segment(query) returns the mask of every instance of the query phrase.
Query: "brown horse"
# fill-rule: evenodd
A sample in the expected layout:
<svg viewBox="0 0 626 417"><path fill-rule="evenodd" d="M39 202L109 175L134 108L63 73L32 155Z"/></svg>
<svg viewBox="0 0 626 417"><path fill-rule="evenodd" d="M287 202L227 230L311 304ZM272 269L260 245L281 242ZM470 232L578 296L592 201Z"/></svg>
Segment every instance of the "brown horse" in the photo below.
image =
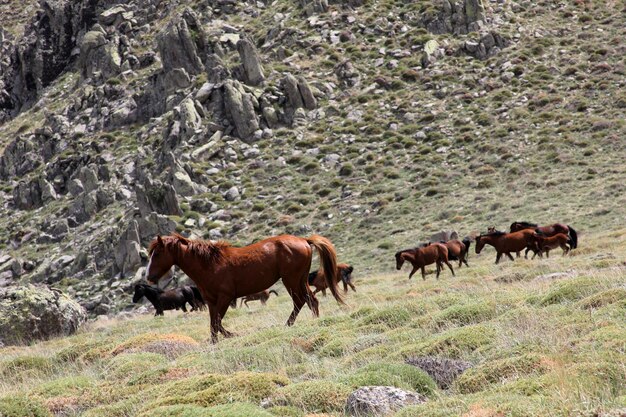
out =
<svg viewBox="0 0 626 417"><path fill-rule="evenodd" d="M326 296L326 291L327 287L325 275L323 271L316 270L310 273L308 277L308 282L310 286L314 286L315 288L314 295L321 291L324 296ZM341 279L344 288L344 292L348 292L348 285L353 291L357 292L352 282L352 273L354 269L353 266L343 263L337 265L338 271L337 270L338 275Z"/></svg>
<svg viewBox="0 0 626 417"><path fill-rule="evenodd" d="M533 236L541 253L545 252L547 257L549 258L549 253L551 249L555 249L559 247L563 250L563 256L567 255L570 250L572 243L571 237L563 233L559 233L553 236L547 237L540 233L535 232Z"/></svg>
<svg viewBox="0 0 626 417"><path fill-rule="evenodd" d="M529 247L534 247L533 230L528 229L512 233L507 233L499 231L492 232L484 235L479 235L476 239L476 243L475 252L479 255L486 243L494 247L497 251L496 264L498 264L503 254L507 255L513 262L514 258L509 254L512 252L518 252Z"/></svg>
<svg viewBox="0 0 626 417"><path fill-rule="evenodd" d="M233 299L262 291L268 288L281 279L292 299L294 307L287 322L288 326L292 326L302 307L307 304L315 316L319 316L319 303L306 283L312 259L313 247L318 251L322 268L333 296L340 303L344 303L336 287L337 277L336 253L331 241L317 234L307 238L284 235L269 238L241 248L231 246L227 243L188 239L176 233L170 236L157 236L151 243L149 249L150 260L146 272L147 282L156 283L174 264L182 269L196 284L209 308L211 327L211 341L216 344L219 331L227 338L233 335L222 327L222 320L230 304Z"/></svg>
<svg viewBox="0 0 626 417"><path fill-rule="evenodd" d="M271 294L272 293L278 296L278 293L274 290L265 290L260 292L248 295L241 298L240 308L245 304L248 308L248 302L257 300L261 301L261 305L265 305Z"/></svg>
<svg viewBox="0 0 626 417"><path fill-rule="evenodd" d="M467 256L469 252L469 248L471 244L470 238L465 238L462 242L457 239L450 240L446 242L439 242L446 246L448 250L448 260L459 260L459 269L464 262L466 266L469 266L467 262Z"/></svg>
<svg viewBox="0 0 626 417"><path fill-rule="evenodd" d="M510 230L512 232L528 229L532 229L548 237L561 233L568 235L571 239L571 249L577 248L577 244L578 240L577 233L571 226L563 224L557 223L551 225L545 226L540 226L534 223L524 221L511 223Z"/></svg>
<svg viewBox="0 0 626 417"><path fill-rule="evenodd" d="M399 251L395 254L397 270L400 270L405 260L411 263L413 268L409 276L409 280L419 268L421 270L422 276L425 281L425 266L436 263L437 271L437 279L439 278L440 272L443 268L443 262L447 265L451 271L453 276L455 276L454 270L448 260L448 250L446 246L440 243L433 243L425 247L421 247Z"/></svg>

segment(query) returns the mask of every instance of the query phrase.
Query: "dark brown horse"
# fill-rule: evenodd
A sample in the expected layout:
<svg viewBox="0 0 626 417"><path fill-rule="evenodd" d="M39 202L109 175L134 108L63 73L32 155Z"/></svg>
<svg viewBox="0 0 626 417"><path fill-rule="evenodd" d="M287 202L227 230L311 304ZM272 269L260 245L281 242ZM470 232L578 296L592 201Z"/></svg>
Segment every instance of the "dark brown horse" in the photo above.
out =
<svg viewBox="0 0 626 417"><path fill-rule="evenodd" d="M459 269L464 262L466 266L468 266L467 257L471 243L470 238L466 238L461 241L457 239L450 240L446 242L439 242L446 246L448 250L448 260L459 260Z"/></svg>
<svg viewBox="0 0 626 417"><path fill-rule="evenodd" d="M540 253L546 253L546 257L549 257L550 250L555 249L559 247L563 250L564 257L570 250L572 243L571 237L563 233L559 233L553 236L547 237L540 233L535 232L533 236L537 244Z"/></svg>
<svg viewBox="0 0 626 417"><path fill-rule="evenodd" d="M435 263L437 268L437 279L439 278L440 272L443 268L443 262L447 265L451 271L453 276L455 276L454 270L448 260L448 250L446 246L440 243L433 243L425 247L421 247L399 251L395 254L397 270L400 270L405 260L411 263L413 268L409 276L409 280L417 270L421 269L422 276L425 281L425 266Z"/></svg>
<svg viewBox="0 0 626 417"><path fill-rule="evenodd" d="M271 294L272 293L278 296L278 293L274 290L265 290L260 292L248 295L241 298L240 308L245 304L248 308L248 302L251 301L257 301L255 300L261 301L261 305L265 305Z"/></svg>
<svg viewBox="0 0 626 417"><path fill-rule="evenodd" d="M133 303L137 303L141 298L146 297L153 305L156 311L154 316L164 316L164 310L176 310L180 309L186 313L186 305L188 302L194 311L196 308L196 301L192 289L188 286L167 290L165 290L145 284L137 284L134 289Z"/></svg>
<svg viewBox="0 0 626 417"><path fill-rule="evenodd" d="M576 230L574 230L571 226L563 224L557 223L551 225L545 226L540 226L537 224L524 221L512 223L510 227L510 231L514 232L526 229L531 229L543 234L547 237L553 236L559 233L567 234L571 239L571 249L577 248L578 239Z"/></svg>
<svg viewBox="0 0 626 417"><path fill-rule="evenodd" d="M308 277L308 282L310 286L314 286L315 288L314 295L321 291L324 296L326 296L326 291L327 287L325 275L323 271L317 270L310 273ZM344 288L344 292L348 292L348 286L354 291L356 292L355 286L352 282L352 273L354 269L353 266L343 263L337 265L338 271L337 270L338 275L341 279Z"/></svg>
<svg viewBox="0 0 626 417"><path fill-rule="evenodd" d="M497 251L496 264L500 261L502 255L504 254L510 258L513 262L514 258L511 256L511 252L519 252L524 249L535 246L533 235L534 231L529 229L511 233L507 233L499 231L492 232L484 235L479 235L476 239L476 243L475 252L479 255L486 243L494 247Z"/></svg>
<svg viewBox="0 0 626 417"><path fill-rule="evenodd" d="M227 338L233 335L222 327L222 320L230 304L233 299L262 291L268 288L281 279L293 301L294 307L286 325L292 326L305 302L309 307L315 316L319 316L318 301L306 283L312 259L313 248L317 249L320 259L331 293L338 302L344 303L337 289L337 266L335 249L329 240L319 235L303 238L287 235L276 236L241 248L231 246L227 243L188 239L178 234L168 236L158 236L151 243L149 249L150 259L146 272L147 282L156 283L174 265L178 266L195 282L209 308L211 324L211 341L216 344L219 331Z"/></svg>

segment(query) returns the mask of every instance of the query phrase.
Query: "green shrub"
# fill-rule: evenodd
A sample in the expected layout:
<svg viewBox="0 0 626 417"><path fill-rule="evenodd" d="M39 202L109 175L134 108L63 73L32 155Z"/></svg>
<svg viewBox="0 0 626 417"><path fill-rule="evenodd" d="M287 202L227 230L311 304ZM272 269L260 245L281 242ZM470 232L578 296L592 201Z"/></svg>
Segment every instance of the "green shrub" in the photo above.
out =
<svg viewBox="0 0 626 417"><path fill-rule="evenodd" d="M527 354L521 356L486 362L478 366L469 369L459 376L453 385L462 393L472 393L484 390L491 384L514 378L521 376L525 376L534 373L541 373L545 371L545 367L542 364L543 357L535 354Z"/></svg>
<svg viewBox="0 0 626 417"><path fill-rule="evenodd" d="M480 302L471 304L450 306L437 315L434 320L439 325L443 325L449 323L460 325L472 324L491 319L496 315L496 308L494 303L486 302Z"/></svg>
<svg viewBox="0 0 626 417"><path fill-rule="evenodd" d="M31 396L14 395L8 397L0 398L0 416L5 417L51 417L52 415L48 409L40 402Z"/></svg>
<svg viewBox="0 0 626 417"><path fill-rule="evenodd" d="M363 324L383 324L391 328L401 327L410 321L410 313L404 307L387 307L379 310L375 310L367 315L362 321Z"/></svg>
<svg viewBox="0 0 626 417"><path fill-rule="evenodd" d="M345 382L356 388L363 386L374 386L378 385L385 386L392 386L403 389L412 390L428 396L432 395L437 389L436 384L429 375L420 369L410 365L399 363L386 363L374 363L359 369L356 373L346 378Z"/></svg>
<svg viewBox="0 0 626 417"><path fill-rule="evenodd" d="M583 278L572 279L552 286L550 290L540 301L540 305L545 306L552 304L560 303L566 301L575 301L583 298L593 293L598 288L599 284L597 280L591 278L581 277Z"/></svg>
<svg viewBox="0 0 626 417"><path fill-rule="evenodd" d="M329 413L342 411L345 405L346 400L352 389L346 385L322 380L315 381L307 381L289 385L279 390L274 398L278 404L297 407L309 412L316 412Z"/></svg>

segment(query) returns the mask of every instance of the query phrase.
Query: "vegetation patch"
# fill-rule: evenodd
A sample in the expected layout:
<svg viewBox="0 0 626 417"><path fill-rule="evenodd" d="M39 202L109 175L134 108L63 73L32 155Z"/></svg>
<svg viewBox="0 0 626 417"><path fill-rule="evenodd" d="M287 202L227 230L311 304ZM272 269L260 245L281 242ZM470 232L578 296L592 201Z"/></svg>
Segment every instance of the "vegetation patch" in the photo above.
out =
<svg viewBox="0 0 626 417"><path fill-rule="evenodd" d="M470 304L453 306L447 308L438 314L434 319L435 323L440 326L448 324L465 325L477 323L491 319L496 315L496 308L495 303L487 302L479 302Z"/></svg>
<svg viewBox="0 0 626 417"><path fill-rule="evenodd" d="M0 398L0 416L7 417L22 417L26 416L33 417L51 417L52 415L49 410L45 407L43 403L31 396L13 395L8 397Z"/></svg>
<svg viewBox="0 0 626 417"><path fill-rule="evenodd" d="M115 355L126 352L150 352L162 354L170 358L175 357L198 346L198 342L187 336L176 334L162 334L149 333L136 336L113 348L110 354Z"/></svg>
<svg viewBox="0 0 626 417"><path fill-rule="evenodd" d="M594 294L579 301L578 305L584 309L600 308L626 299L626 289L622 288L614 288Z"/></svg>
<svg viewBox="0 0 626 417"><path fill-rule="evenodd" d="M330 413L342 411L345 405L345 401L351 391L350 387L343 384L322 380L315 381L307 381L289 385L279 390L273 398L272 401L277 405L293 406L304 410L308 412L315 412Z"/></svg>
<svg viewBox="0 0 626 417"><path fill-rule="evenodd" d="M546 295L542 297L539 303L543 306L559 303L575 301L585 297L593 293L600 285L597 279L583 277L581 278L571 279L564 282L553 285Z"/></svg>
<svg viewBox="0 0 626 417"><path fill-rule="evenodd" d="M455 358L460 358L469 353L479 350L486 350L494 343L495 331L492 327L479 324L452 329L436 335L418 344L404 348L401 353L406 356L404 357L418 355L434 355Z"/></svg>
<svg viewBox="0 0 626 417"><path fill-rule="evenodd" d="M403 389L416 391L427 396L431 395L437 390L437 386L431 377L425 372L413 366L400 363L386 363L374 363L359 369L356 373L347 378L345 382L355 388L366 386L392 386Z"/></svg>
<svg viewBox="0 0 626 417"><path fill-rule="evenodd" d="M526 354L520 356L487 362L472 368L463 373L456 381L454 385L461 393L472 393L484 390L491 384L502 382L507 380L514 379L534 373L542 374L546 369L543 356L534 354Z"/></svg>

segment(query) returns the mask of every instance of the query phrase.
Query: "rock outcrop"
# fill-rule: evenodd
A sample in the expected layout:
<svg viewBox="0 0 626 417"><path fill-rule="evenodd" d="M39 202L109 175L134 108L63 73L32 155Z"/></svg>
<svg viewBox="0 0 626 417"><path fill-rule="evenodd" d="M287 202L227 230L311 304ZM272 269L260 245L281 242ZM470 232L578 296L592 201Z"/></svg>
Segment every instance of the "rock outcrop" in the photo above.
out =
<svg viewBox="0 0 626 417"><path fill-rule="evenodd" d="M24 344L37 340L47 339L51 337L69 335L75 332L86 319L86 313L83 307L66 295L57 290L42 286L27 285L19 287L9 287L0 289L0 344Z"/></svg>

